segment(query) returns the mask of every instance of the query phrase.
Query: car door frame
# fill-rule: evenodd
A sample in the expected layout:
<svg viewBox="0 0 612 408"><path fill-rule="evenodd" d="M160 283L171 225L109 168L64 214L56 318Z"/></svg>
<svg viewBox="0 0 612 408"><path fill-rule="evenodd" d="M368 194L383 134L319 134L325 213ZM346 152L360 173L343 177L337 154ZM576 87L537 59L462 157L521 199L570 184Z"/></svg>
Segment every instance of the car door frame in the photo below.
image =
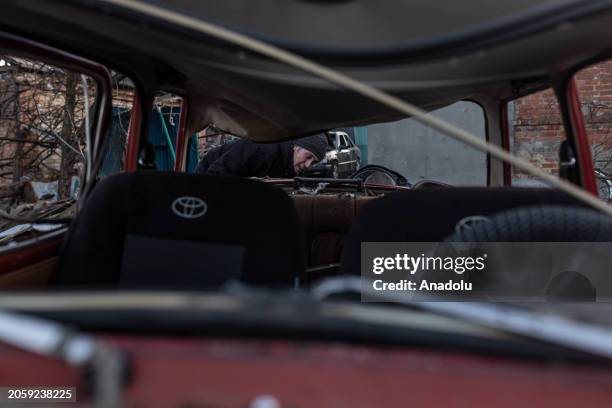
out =
<svg viewBox="0 0 612 408"><path fill-rule="evenodd" d="M5 53L25 58L36 59L55 66L81 73L92 78L96 84L96 96L91 124L91 132L92 160L91 173L87 174L77 202L77 210L87 198L96 181L96 175L103 164L107 131L110 124L112 108L112 79L110 70L103 65L73 54L24 37L5 32L0 30L0 50ZM20 242L0 249L0 277L19 268L23 268L56 256L58 252L64 235L68 228L64 227L36 238Z"/></svg>

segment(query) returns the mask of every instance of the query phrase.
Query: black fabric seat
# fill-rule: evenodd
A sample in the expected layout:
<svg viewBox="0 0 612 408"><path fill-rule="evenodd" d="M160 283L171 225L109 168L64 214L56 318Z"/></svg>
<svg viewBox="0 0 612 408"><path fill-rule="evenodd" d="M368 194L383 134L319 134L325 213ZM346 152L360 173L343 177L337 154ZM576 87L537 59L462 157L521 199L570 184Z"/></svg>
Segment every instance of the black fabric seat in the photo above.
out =
<svg viewBox="0 0 612 408"><path fill-rule="evenodd" d="M217 286L234 278L255 285L276 286L293 285L295 278L304 274L303 238L294 206L289 197L280 189L255 180L162 172L138 172L113 175L100 182L71 226L60 254L56 284L65 285L195 288Z"/></svg>
<svg viewBox="0 0 612 408"><path fill-rule="evenodd" d="M341 263L341 274L360 274L361 242L438 242L443 240L454 232L459 223L475 216L485 216L511 208L538 205L551 205L584 206L574 198L556 190L544 188L524 188L502 187L490 188L468 187L420 189L392 193L373 201L364 207L358 216L346 238Z"/></svg>

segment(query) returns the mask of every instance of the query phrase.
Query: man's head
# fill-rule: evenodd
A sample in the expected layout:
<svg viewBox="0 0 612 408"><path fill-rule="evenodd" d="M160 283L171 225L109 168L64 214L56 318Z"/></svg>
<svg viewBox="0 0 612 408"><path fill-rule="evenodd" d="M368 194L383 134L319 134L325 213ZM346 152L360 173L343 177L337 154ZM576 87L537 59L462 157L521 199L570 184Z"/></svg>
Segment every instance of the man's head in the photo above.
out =
<svg viewBox="0 0 612 408"><path fill-rule="evenodd" d="M311 136L299 139L294 142L293 149L293 164L295 173L298 174L302 172L309 167L322 159L325 155L328 146L326 137L322 134Z"/></svg>

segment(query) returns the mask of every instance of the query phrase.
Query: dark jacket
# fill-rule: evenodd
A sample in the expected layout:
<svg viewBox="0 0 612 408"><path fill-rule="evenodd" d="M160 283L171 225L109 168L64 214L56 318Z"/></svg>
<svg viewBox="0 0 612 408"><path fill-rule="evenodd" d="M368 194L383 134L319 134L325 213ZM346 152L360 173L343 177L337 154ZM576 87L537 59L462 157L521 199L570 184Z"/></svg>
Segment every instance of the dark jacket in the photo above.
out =
<svg viewBox="0 0 612 408"><path fill-rule="evenodd" d="M247 139L242 139L237 141L224 144L209 151L203 158L198 165L196 173L203 174L233 176L252 177L293 178L295 174L293 166L293 142L271 143L256 143Z"/></svg>

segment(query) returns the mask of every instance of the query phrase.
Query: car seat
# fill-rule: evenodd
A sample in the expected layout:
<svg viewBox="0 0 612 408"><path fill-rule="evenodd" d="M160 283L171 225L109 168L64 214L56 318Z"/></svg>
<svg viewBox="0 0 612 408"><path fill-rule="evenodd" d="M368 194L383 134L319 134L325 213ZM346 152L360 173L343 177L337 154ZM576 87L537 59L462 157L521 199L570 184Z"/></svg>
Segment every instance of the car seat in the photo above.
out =
<svg viewBox="0 0 612 408"><path fill-rule="evenodd" d="M562 301L595 301L597 297L595 281L604 295L609 300L609 277L610 245L612 241L612 217L588 208L553 206L535 206L518 208L499 212L458 230L445 240L451 246L456 243L466 243L470 246L480 247L489 257L486 270L476 273L475 286L503 288L514 295L521 294L545 293L547 300Z"/></svg>
<svg viewBox="0 0 612 408"><path fill-rule="evenodd" d="M360 274L361 242L435 242L442 241L454 231L458 225L475 217L488 215L511 208L535 205L557 205L584 206L577 200L562 192L547 188L481 187L455 187L449 188L416 189L388 194L367 204L359 214L346 238L342 255L340 274Z"/></svg>
<svg viewBox="0 0 612 408"><path fill-rule="evenodd" d="M63 286L85 285L92 286L148 287L178 287L195 288L217 286L234 279L253 285L290 286L304 272L303 239L295 209L289 197L280 189L256 180L166 172L144 171L118 174L105 178L95 187L80 213L73 221L61 249L55 284Z"/></svg>

